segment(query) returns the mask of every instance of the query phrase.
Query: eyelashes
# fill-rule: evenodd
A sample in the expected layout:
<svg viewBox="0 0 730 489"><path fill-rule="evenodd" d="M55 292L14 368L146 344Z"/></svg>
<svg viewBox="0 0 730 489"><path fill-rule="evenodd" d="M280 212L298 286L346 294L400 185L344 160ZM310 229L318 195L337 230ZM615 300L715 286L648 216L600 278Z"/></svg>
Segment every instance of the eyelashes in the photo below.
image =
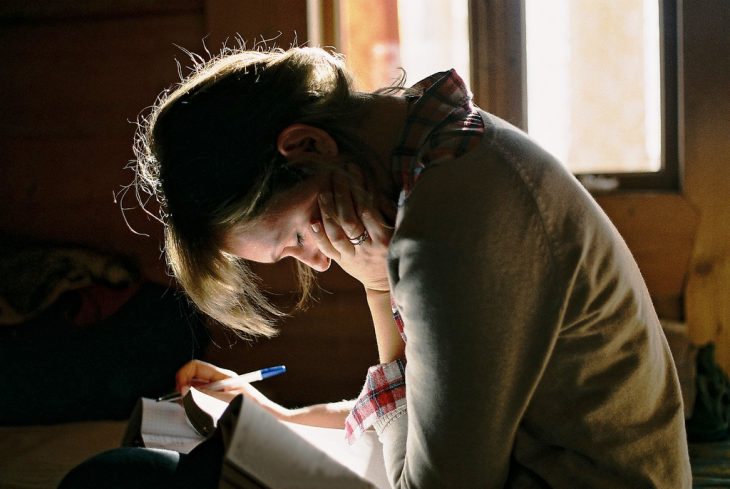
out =
<svg viewBox="0 0 730 489"><path fill-rule="evenodd" d="M302 234L298 232L296 234L296 243L298 247L302 247L304 242L304 238Z"/></svg>

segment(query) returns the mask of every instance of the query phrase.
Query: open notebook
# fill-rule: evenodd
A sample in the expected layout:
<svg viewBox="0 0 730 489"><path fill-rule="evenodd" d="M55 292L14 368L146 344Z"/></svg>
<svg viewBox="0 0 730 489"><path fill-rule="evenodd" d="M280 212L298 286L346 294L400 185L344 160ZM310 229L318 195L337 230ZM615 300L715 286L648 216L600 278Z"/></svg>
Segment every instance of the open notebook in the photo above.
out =
<svg viewBox="0 0 730 489"><path fill-rule="evenodd" d="M389 488L382 456L382 447L374 432L367 432L353 445L346 444L343 429L321 428L281 422L255 403L240 398L233 402L241 405L234 434L226 453L221 487L240 488L274 488L278 489L331 488L345 489L354 488ZM194 388L183 399L182 403L163 402L142 398L136 406L123 441L124 445L168 449L187 453L214 431L218 420L229 405Z"/></svg>
<svg viewBox="0 0 730 489"><path fill-rule="evenodd" d="M158 402L154 399L142 398L138 401L132 414L123 441L123 445L168 449L184 453L188 453L213 432L220 417L228 406L227 403L204 393L196 389L191 389L181 402Z"/></svg>

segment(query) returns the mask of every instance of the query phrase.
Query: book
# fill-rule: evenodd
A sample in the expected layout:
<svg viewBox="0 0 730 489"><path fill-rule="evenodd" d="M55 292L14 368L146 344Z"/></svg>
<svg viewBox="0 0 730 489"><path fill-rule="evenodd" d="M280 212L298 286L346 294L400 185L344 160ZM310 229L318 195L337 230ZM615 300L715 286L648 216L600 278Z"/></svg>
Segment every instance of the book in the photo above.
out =
<svg viewBox="0 0 730 489"><path fill-rule="evenodd" d="M122 442L122 446L134 446L175 450L182 453L188 453L214 431L218 420L229 404L195 389L191 389L181 402L158 402L154 399L144 398L139 399L132 413Z"/></svg>
<svg viewBox="0 0 730 489"><path fill-rule="evenodd" d="M352 446L345 441L344 429L322 428L280 421L263 408L241 396L232 402L231 409L239 409L232 437L226 451L221 486L230 488L323 489L330 488L347 489L366 488L385 489L390 487L385 471L381 445L374 432L368 431ZM219 420L229 404L192 387L181 402L158 402L152 399L141 398L138 402L131 417L122 445L167 449L187 453L213 433Z"/></svg>

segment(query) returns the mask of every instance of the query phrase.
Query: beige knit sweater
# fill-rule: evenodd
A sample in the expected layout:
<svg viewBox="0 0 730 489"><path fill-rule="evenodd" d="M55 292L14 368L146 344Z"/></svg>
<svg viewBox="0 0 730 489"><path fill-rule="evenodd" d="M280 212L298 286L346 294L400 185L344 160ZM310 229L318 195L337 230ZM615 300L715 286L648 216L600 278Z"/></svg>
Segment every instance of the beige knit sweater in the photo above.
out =
<svg viewBox="0 0 730 489"><path fill-rule="evenodd" d="M389 259L391 289L404 321L407 335L407 408L377 422L392 485L397 488L649 488L689 488L691 479L679 386L669 350L636 263L613 225L573 176L521 132L493 116L483 113L487 130L481 147L460 158L425 170L398 216Z"/></svg>

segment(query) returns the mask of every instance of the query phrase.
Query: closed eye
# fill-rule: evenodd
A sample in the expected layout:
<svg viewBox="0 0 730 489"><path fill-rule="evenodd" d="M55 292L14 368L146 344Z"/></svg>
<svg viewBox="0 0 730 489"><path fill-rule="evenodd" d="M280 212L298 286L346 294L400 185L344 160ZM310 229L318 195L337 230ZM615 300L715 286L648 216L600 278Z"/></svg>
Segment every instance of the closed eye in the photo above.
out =
<svg viewBox="0 0 730 489"><path fill-rule="evenodd" d="M302 234L298 232L296 234L296 240L297 246L302 247L304 242L304 238Z"/></svg>

